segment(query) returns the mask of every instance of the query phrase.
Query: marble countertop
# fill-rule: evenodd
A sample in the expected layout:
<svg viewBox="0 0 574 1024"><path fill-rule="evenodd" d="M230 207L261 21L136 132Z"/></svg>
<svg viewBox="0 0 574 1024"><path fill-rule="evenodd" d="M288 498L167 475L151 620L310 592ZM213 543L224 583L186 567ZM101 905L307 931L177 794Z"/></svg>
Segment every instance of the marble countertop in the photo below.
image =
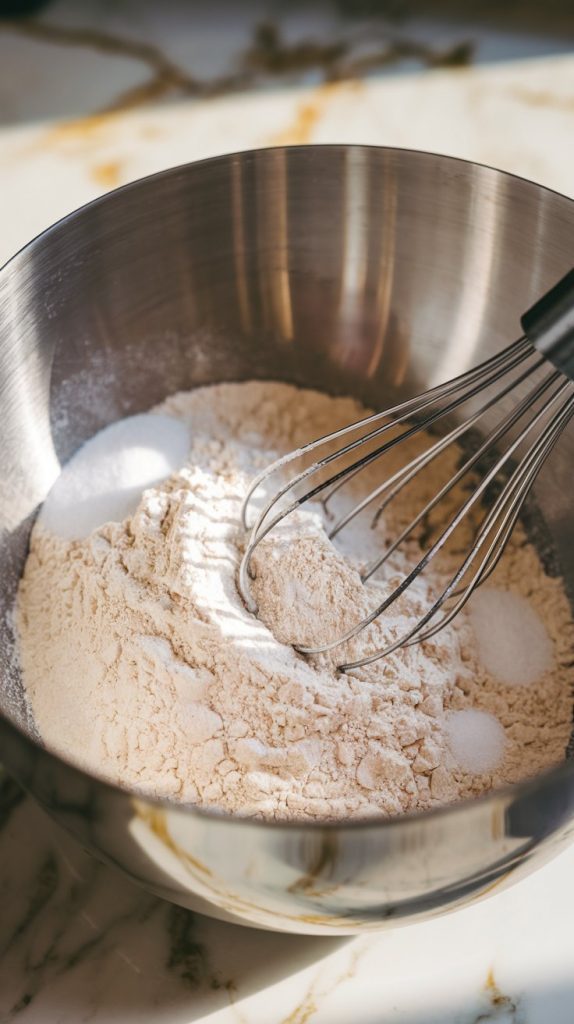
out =
<svg viewBox="0 0 574 1024"><path fill-rule="evenodd" d="M324 142L384 144L428 149L491 163L574 196L574 52L564 39L509 35L506 31L418 21L383 27L375 49L365 44L373 23L347 23L325 3L314 8L252 2L248 5L196 3L191 23L185 2L56 0L36 22L0 24L0 263L61 215L114 187L176 163L255 146ZM86 855L8 780L0 777L0 1024L125 1024L184 1024L205 1020L227 1024L471 1024L488 1021L522 1024L571 1024L574 1019L574 847L509 891L431 922L349 940L308 938L260 933L201 918L150 897ZM260 26L270 7L279 21Z"/></svg>
<svg viewBox="0 0 574 1024"><path fill-rule="evenodd" d="M540 1024L570 1024L574 1018L574 886L574 847L514 887L473 906L426 923L348 939L307 937L260 932L203 918L143 893L85 853L7 779L0 788L0 1024L185 1024L209 1020L210 1024Z"/></svg>
<svg viewBox="0 0 574 1024"><path fill-rule="evenodd" d="M175 164L242 149L269 145L341 142L412 147L451 154L492 164L574 195L574 39L539 39L459 25L416 22L414 26L391 26L391 45L383 41L383 74L361 77L357 74L371 22L353 24L295 5L299 19L276 28L275 47L252 42L268 6L285 12L286 4L265 5L256 0L240 6L228 3L212 4L198 0L193 19L186 18L183 0L165 0L160 7L151 0L84 0L55 0L35 31L29 24L0 23L0 264L42 229L72 209L117 186ZM325 64L324 52L351 34L356 41L340 67ZM259 70L242 77L252 61Z"/></svg>

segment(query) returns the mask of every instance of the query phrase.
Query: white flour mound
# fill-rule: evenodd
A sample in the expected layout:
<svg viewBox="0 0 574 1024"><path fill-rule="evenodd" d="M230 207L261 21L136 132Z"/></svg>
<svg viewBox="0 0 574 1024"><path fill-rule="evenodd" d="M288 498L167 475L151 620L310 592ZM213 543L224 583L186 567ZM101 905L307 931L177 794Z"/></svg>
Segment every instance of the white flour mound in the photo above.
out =
<svg viewBox="0 0 574 1024"><path fill-rule="evenodd" d="M569 680L573 635L569 607L560 581L546 576L533 549L519 530L496 574L496 587L525 597L549 635L554 657L534 686L505 685L481 664L470 619L465 613L436 637L345 676L334 671L342 650L307 661L293 650L290 642L315 643L343 632L374 605L421 555L415 540L394 555L378 582L360 583L356 552L372 556L430 496L433 481L420 484L371 531L356 525L343 532L339 548L328 541L319 512L307 509L291 517L263 542L254 560L259 619L246 612L235 583L245 537L238 521L241 502L252 476L279 454L365 414L357 403L277 383L250 382L205 388L171 397L153 412L183 420L189 430L191 448L185 465L163 482L145 491L133 516L97 528L85 539L68 540L37 524L19 594L18 615L23 676L36 724L47 746L95 774L146 793L260 817L310 819L396 814L482 792L495 785L527 776L561 760L569 737L572 699ZM345 657L358 657L403 631L426 607L449 565L444 565L408 591L384 616L344 648ZM474 708L493 717L484 757L478 749L470 765L460 757L461 737L451 713ZM403 447L386 465L388 472L407 456Z"/></svg>

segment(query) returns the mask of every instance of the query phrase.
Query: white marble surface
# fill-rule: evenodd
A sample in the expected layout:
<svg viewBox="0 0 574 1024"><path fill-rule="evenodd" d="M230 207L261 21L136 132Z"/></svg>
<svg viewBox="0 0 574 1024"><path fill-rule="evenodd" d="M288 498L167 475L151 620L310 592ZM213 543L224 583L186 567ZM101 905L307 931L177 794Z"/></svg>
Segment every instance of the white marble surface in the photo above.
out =
<svg viewBox="0 0 574 1024"><path fill-rule="evenodd" d="M490 65L474 69L428 71L362 82L355 81L255 93L102 114L61 123L44 123L7 128L0 132L0 263L36 234L72 209L112 188L175 164L242 149L267 145L340 142L401 146L431 150L485 162L535 180L570 195L574 194L574 55Z"/></svg>
<svg viewBox="0 0 574 1024"><path fill-rule="evenodd" d="M475 905L426 923L353 939L326 939L257 932L202 918L148 896L81 851L28 799L22 799L11 782L0 788L0 1023L5 1024L185 1024L207 1020L216 1024L480 1024L570 1024L574 1018L574 886L574 847L513 888Z"/></svg>
<svg viewBox="0 0 574 1024"><path fill-rule="evenodd" d="M202 1020L241 1024L473 1024L486 1020L522 1024L571 1024L574 1019L574 848L519 885L482 903L430 923L351 940L303 938L248 931L202 919L151 898L86 856L6 780L0 792L0 1024L122 1024L129 1021L180 1024ZM158 72L157 54L138 59L119 48L39 37L0 27L0 262L58 217L111 188L170 165L236 149L280 143L349 142L420 147L492 163L574 195L574 57L560 40L512 39L501 34L478 34L479 65L452 70L422 70L415 60L401 62L397 74L325 85L315 82L312 68L288 84L257 80L250 92L194 100L189 86L167 86L161 105L132 106L124 96ZM182 1L165 4L58 0L45 18L52 25L138 38L201 79L237 68L239 51L249 40L246 23L229 3L223 38L204 4L199 4L191 33ZM286 27L290 40L322 31L341 31L326 10ZM418 25L416 30L435 47L450 45L458 39L456 28ZM252 19L259 18L264 5L251 4ZM105 109L123 96L118 111Z"/></svg>
<svg viewBox="0 0 574 1024"><path fill-rule="evenodd" d="M209 87L222 76L233 79L246 70L250 71L249 88L271 88L296 81L319 82L321 75L320 63L309 54L281 69L252 68L257 26L276 25L283 42L283 52L293 57L293 47L310 42L321 49L342 40L347 48L338 68L356 56L381 52L389 40L426 46L429 56L438 57L460 42L471 42L473 63L489 63L573 52L574 28L566 36L562 19L537 18L545 32L525 31L525 11L516 19L512 31L495 16L497 4L490 0L490 25L432 19L428 16L388 21L366 16L344 17L336 0L197 0L125 0L52 0L31 26L20 22L0 22L0 124L79 116L128 99L129 92L151 82L161 68L169 71L161 86L156 82L155 98L178 99L194 93L199 83ZM404 51L375 71L408 73L424 63L424 52L417 56L411 44ZM393 0L388 9L408 8L411 0Z"/></svg>
<svg viewBox="0 0 574 1024"><path fill-rule="evenodd" d="M574 41L515 36L462 26L417 24L392 30L393 35L420 40L434 54L443 54L459 41L474 41L478 64L454 69L421 70L421 61L406 59L389 65L394 74L324 83L317 68L280 76L258 75L249 91L202 99L185 99L195 82L207 84L223 74L237 75L255 26L268 9L283 11L283 35L291 46L304 39L337 39L351 32L349 24L329 14L298 8L297 20L284 18L289 5L251 0L241 17L233 2L211 5L202 0L192 18L185 16L185 0L172 0L158 5L148 0L90 0L79 5L72 0L56 0L41 19L57 32L54 38L32 37L0 22L0 264L42 229L72 209L118 185L175 164L245 148L281 144L341 142L402 146L432 150L493 164L574 195ZM144 96L132 90L161 78L162 61L168 61L167 82L159 89L162 103L139 105ZM133 57L133 43L144 47L143 56ZM183 77L173 80L173 66Z"/></svg>

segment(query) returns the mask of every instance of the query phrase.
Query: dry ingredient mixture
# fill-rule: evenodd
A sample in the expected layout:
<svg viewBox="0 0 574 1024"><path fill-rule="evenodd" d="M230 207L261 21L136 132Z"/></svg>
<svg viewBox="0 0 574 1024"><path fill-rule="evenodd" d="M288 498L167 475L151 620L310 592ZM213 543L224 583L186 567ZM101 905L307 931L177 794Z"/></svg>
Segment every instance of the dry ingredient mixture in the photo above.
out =
<svg viewBox="0 0 574 1024"><path fill-rule="evenodd" d="M233 812L271 818L313 819L396 814L466 797L533 774L562 760L571 730L572 698L570 679L574 631L561 580L545 575L536 553L519 527L496 573L471 601L470 608L434 638L346 675L334 671L343 653L354 658L386 641L422 613L449 568L461 561L454 552L343 650L306 660L290 644L319 642L345 630L372 607L421 555L416 539L394 553L378 581L361 584L358 570L426 501L437 485L423 478L381 518L375 531L358 522L342 532L337 547L327 539L320 510L307 507L289 518L261 544L254 560L259 619L246 612L236 587L236 571L246 538L238 520L241 502L252 476L279 454L365 414L353 399L332 397L279 383L250 382L209 387L172 396L141 420L138 430L158 437L153 465L146 476L144 448L136 452L141 470L122 488L119 470L75 474L73 485L56 489L35 529L17 603L24 683L37 727L48 748L110 780L149 793ZM110 521L82 535L92 524L77 513L90 507L89 486L108 498ZM354 481L355 495L381 476L376 466ZM401 446L386 458L389 473L410 454ZM112 426L95 443L114 443ZM134 508L126 517L125 492Z"/></svg>

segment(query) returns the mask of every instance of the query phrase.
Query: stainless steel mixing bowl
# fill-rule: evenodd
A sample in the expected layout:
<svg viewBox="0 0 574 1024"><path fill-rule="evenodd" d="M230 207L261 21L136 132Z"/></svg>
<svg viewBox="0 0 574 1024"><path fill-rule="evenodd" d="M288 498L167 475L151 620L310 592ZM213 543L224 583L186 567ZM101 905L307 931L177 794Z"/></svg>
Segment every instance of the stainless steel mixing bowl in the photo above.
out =
<svg viewBox="0 0 574 1024"><path fill-rule="evenodd" d="M170 392L216 381L272 377L356 395L375 407L457 373L515 338L519 314L574 263L574 202L531 183L485 167L424 153L359 147L304 147L243 153L174 169L123 188L69 216L28 245L0 272L0 575L0 652L2 668L0 755L9 770L61 824L92 850L155 893L205 913L270 928L309 933L345 933L431 915L488 893L554 853L574 830L574 761L526 783L472 802L396 820L327 824L266 824L150 801L78 770L43 748L26 715L18 674L10 614L34 514L63 463L86 438L113 419L147 408ZM573 424L538 481L538 500L567 582L574 585Z"/></svg>

